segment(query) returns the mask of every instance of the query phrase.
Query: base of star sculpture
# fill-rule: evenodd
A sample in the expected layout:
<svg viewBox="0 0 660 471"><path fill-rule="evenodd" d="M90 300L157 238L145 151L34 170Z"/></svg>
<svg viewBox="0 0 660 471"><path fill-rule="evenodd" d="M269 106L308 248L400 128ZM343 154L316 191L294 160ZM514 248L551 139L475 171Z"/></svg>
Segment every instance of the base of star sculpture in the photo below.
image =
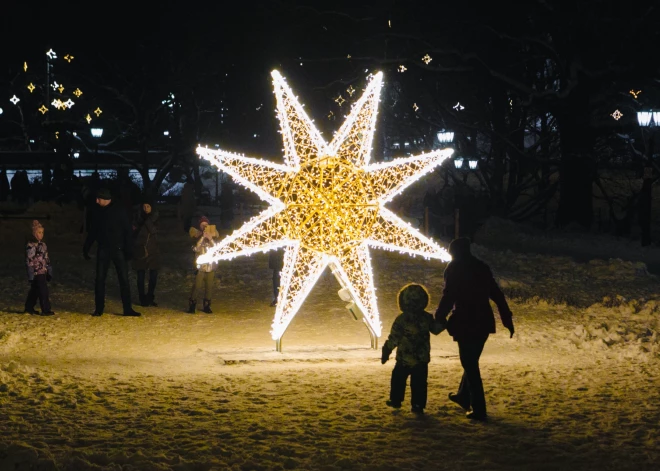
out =
<svg viewBox="0 0 660 471"><path fill-rule="evenodd" d="M354 320L359 320L360 318L367 328L370 336L371 348L374 349L378 349L378 337L373 330L365 318L362 312L359 308L350 294L349 290L344 285L333 264L329 265L333 274L342 288L339 291L339 297L344 301L349 301L345 307L351 314ZM282 332L282 334L279 338L275 339L276 347L276 351L280 353L282 352L282 338L285 332Z"/></svg>

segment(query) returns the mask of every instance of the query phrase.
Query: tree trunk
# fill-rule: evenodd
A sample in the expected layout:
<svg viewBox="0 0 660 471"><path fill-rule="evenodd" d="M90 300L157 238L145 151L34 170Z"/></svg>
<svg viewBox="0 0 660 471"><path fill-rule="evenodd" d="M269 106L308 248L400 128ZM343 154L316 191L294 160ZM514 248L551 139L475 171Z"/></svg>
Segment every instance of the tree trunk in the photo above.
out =
<svg viewBox="0 0 660 471"><path fill-rule="evenodd" d="M576 223L586 229L590 229L593 219L593 195L592 186L595 174L595 162L593 156L593 135L589 124L588 91L583 87L579 87L572 95L567 98L568 102L555 114L560 136L560 148L561 152L559 172L560 190L560 196L556 223L560 227L564 227L571 223Z"/></svg>

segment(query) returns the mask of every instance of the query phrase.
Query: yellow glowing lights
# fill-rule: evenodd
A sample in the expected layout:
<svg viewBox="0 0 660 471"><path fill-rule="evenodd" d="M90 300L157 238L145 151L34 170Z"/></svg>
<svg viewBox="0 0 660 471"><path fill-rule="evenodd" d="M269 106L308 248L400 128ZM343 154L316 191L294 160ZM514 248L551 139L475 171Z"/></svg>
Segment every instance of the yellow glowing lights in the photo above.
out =
<svg viewBox="0 0 660 471"><path fill-rule="evenodd" d="M284 165L220 150L199 146L196 152L272 205L196 260L199 264L286 247L277 306L271 332L272 338L278 342L323 271L329 266L341 285L348 290L371 333L377 337L382 334L370 261L369 246L448 261L450 257L446 251L383 206L415 181L450 157L454 150L446 149L383 163L370 163L382 77L382 73L375 74L360 99L355 102L349 115L329 144L324 140L282 76L274 70L272 76L284 146Z"/></svg>
<svg viewBox="0 0 660 471"><path fill-rule="evenodd" d="M90 122L91 124L92 119L91 115L88 113L85 118L85 119L89 125Z"/></svg>
<svg viewBox="0 0 660 471"><path fill-rule="evenodd" d="M417 112L419 110L419 106L415 103L414 102L413 106L412 106L414 111Z"/></svg>
<svg viewBox="0 0 660 471"><path fill-rule="evenodd" d="M100 116L102 113L102 109L101 111L100 107L96 107L98 108L93 112L95 113L97 117L101 117Z"/></svg>
<svg viewBox="0 0 660 471"><path fill-rule="evenodd" d="M77 97L79 98L83 93L79 88L76 88L76 90L74 90L73 94Z"/></svg>
<svg viewBox="0 0 660 471"><path fill-rule="evenodd" d="M618 109L611 113L611 115L614 119L618 121L623 115Z"/></svg>
<svg viewBox="0 0 660 471"><path fill-rule="evenodd" d="M51 103L52 106L59 110L59 109L63 109L67 107L66 106L60 99L54 99Z"/></svg>
<svg viewBox="0 0 660 471"><path fill-rule="evenodd" d="M65 89L63 86L64 85L59 85L59 87L57 87L57 89L60 93L61 95Z"/></svg>
<svg viewBox="0 0 660 471"><path fill-rule="evenodd" d="M350 85L346 91L349 95L349 97L352 97L356 90L351 86Z"/></svg>
<svg viewBox="0 0 660 471"><path fill-rule="evenodd" d="M31 94L35 89L36 87L32 84L34 83L30 83L27 87Z"/></svg>
<svg viewBox="0 0 660 471"><path fill-rule="evenodd" d="M400 65L398 68L398 72L402 73L406 71L407 69L404 65Z"/></svg>
<svg viewBox="0 0 660 471"><path fill-rule="evenodd" d="M636 99L637 99L640 93L641 95L642 91L640 90L634 91L636 90L632 89L628 92Z"/></svg>
<svg viewBox="0 0 660 471"><path fill-rule="evenodd" d="M24 72L27 72L28 67L27 62L24 62L23 69L24 67Z"/></svg>
<svg viewBox="0 0 660 471"><path fill-rule="evenodd" d="M65 60L70 63L74 58L75 57L69 54L68 54L63 57L64 59Z"/></svg>
<svg viewBox="0 0 660 471"><path fill-rule="evenodd" d="M48 110L48 108L46 106L42 104L40 108L37 110L39 111L43 114L45 114Z"/></svg>
<svg viewBox="0 0 660 471"><path fill-rule="evenodd" d="M341 94L340 94L334 101L341 107L346 100L343 98Z"/></svg>
<svg viewBox="0 0 660 471"><path fill-rule="evenodd" d="M427 54L420 59L427 65L432 61L431 55Z"/></svg>

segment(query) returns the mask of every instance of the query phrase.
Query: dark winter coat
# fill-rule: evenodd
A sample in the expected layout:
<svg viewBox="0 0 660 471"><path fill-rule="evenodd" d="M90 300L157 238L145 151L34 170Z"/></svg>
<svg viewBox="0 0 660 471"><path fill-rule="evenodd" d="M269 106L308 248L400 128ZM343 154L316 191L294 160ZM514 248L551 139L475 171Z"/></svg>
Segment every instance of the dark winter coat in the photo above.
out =
<svg viewBox="0 0 660 471"><path fill-rule="evenodd" d="M102 207L98 205L93 208L90 229L83 247L83 253L87 254L94 242L97 242L99 250L105 250L110 251L121 250L127 260L131 259L133 255L133 241L131 224L127 215L123 207L112 202L108 206Z"/></svg>
<svg viewBox="0 0 660 471"><path fill-rule="evenodd" d="M132 264L134 270L158 270L161 266L161 258L158 245L158 225L159 213L155 208L147 215L140 206L140 210L136 212L133 222L133 233L135 238L134 251L134 256Z"/></svg>
<svg viewBox="0 0 660 471"><path fill-rule="evenodd" d="M393 324L389 335L383 347L385 351L390 352L397 348L396 361L408 367L413 367L418 364L430 362L430 333L436 335L445 329L441 323L436 322L431 314L423 310L405 311L396 318Z"/></svg>
<svg viewBox="0 0 660 471"><path fill-rule="evenodd" d="M470 254L459 257L455 257L448 265L444 273L445 284L442 297L435 314L436 321L446 322L448 331L456 341L483 338L495 332L495 319L489 300L493 300L498 308L501 319L504 326L512 326L512 314L504 296L496 282L488 265ZM447 316L451 311L451 315L447 321Z"/></svg>
<svg viewBox="0 0 660 471"><path fill-rule="evenodd" d="M269 268L278 272L282 270L283 266L284 249L276 249L278 250L273 250L269 252Z"/></svg>

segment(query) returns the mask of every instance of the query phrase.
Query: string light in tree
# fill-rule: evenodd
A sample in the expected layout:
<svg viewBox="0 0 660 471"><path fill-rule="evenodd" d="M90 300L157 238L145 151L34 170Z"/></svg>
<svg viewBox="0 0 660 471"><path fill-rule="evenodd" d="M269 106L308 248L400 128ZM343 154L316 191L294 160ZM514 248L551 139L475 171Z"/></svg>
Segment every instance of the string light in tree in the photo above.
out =
<svg viewBox="0 0 660 471"><path fill-rule="evenodd" d="M54 81L52 85L51 85L53 89L53 90L57 90L60 85L55 81Z"/></svg>
<svg viewBox="0 0 660 471"><path fill-rule="evenodd" d="M279 352L283 334L325 268L329 266L342 287L349 293L356 310L360 313L372 336L372 345L381 332L369 252L369 246L448 261L451 257L445 250L388 210L385 205L415 181L450 157L453 149L445 149L382 163L370 163L380 91L382 86L382 72L375 75L330 143L324 140L279 72L273 71L272 76L284 146L284 165L225 151L198 146L197 153L271 205L197 259L198 265L285 247L285 252L278 301L271 332Z"/></svg>
<svg viewBox="0 0 660 471"><path fill-rule="evenodd" d="M349 97L352 97L356 90L350 85L347 90L346 90L349 95Z"/></svg>
<svg viewBox="0 0 660 471"><path fill-rule="evenodd" d="M56 52L52 50L52 48L45 54L49 57L48 58L52 60L53 59L57 58Z"/></svg>
<svg viewBox="0 0 660 471"><path fill-rule="evenodd" d="M31 94L35 89L36 87L32 84L34 83L30 83L27 87Z"/></svg>
<svg viewBox="0 0 660 471"><path fill-rule="evenodd" d="M68 54L64 56L63 59L70 63L74 58L75 57L69 54Z"/></svg>
<svg viewBox="0 0 660 471"><path fill-rule="evenodd" d="M15 94L9 101L13 103L14 105L18 105L17 104L20 100Z"/></svg>
<svg viewBox="0 0 660 471"><path fill-rule="evenodd" d="M70 109L76 103L69 99L67 101L63 103L65 106L65 107Z"/></svg>
<svg viewBox="0 0 660 471"><path fill-rule="evenodd" d="M641 95L642 91L640 90L634 91L636 90L632 89L628 92L636 99L637 99L640 93Z"/></svg>
<svg viewBox="0 0 660 471"><path fill-rule="evenodd" d="M343 98L341 94L334 100L340 107L341 107L346 100Z"/></svg>
<svg viewBox="0 0 660 471"><path fill-rule="evenodd" d="M406 71L407 69L404 65L400 65L398 68L398 72L402 73Z"/></svg>
<svg viewBox="0 0 660 471"><path fill-rule="evenodd" d="M93 111L96 115L98 119L102 113L102 109L101 111L100 107L97 107L97 109Z"/></svg>
<svg viewBox="0 0 660 471"><path fill-rule="evenodd" d="M78 88L75 89L77 90L74 90L73 94L78 98L84 93Z"/></svg>
<svg viewBox="0 0 660 471"><path fill-rule="evenodd" d="M611 115L614 119L618 121L623 115L618 109L611 113Z"/></svg>
<svg viewBox="0 0 660 471"><path fill-rule="evenodd" d="M328 115L327 116L328 120L329 120L333 119L334 115L333 111L330 111Z"/></svg>
<svg viewBox="0 0 660 471"><path fill-rule="evenodd" d="M59 110L60 109L66 108L66 105L59 99L54 99L51 103L52 106Z"/></svg>
<svg viewBox="0 0 660 471"><path fill-rule="evenodd" d="M92 119L91 115L88 113L85 118L85 119L89 125L90 122L91 124Z"/></svg>
<svg viewBox="0 0 660 471"><path fill-rule="evenodd" d="M23 69L24 67L24 72L27 72L28 68L27 62L24 62Z"/></svg>
<svg viewBox="0 0 660 471"><path fill-rule="evenodd" d="M427 65L433 60L429 54L425 54L427 55L423 56L421 60Z"/></svg>
<svg viewBox="0 0 660 471"><path fill-rule="evenodd" d="M417 112L419 108L417 104L415 102L412 107L413 107L414 111Z"/></svg>
<svg viewBox="0 0 660 471"><path fill-rule="evenodd" d="M43 114L42 115L46 113L48 110L48 108L44 105L42 104L40 108L37 110L39 111Z"/></svg>
<svg viewBox="0 0 660 471"><path fill-rule="evenodd" d="M465 107L458 102L457 103L457 104L453 106L453 110L454 109L458 111L464 110Z"/></svg>
<svg viewBox="0 0 660 471"><path fill-rule="evenodd" d="M63 86L64 85L60 85L57 89L60 93L61 95L65 89Z"/></svg>
<svg viewBox="0 0 660 471"><path fill-rule="evenodd" d="M347 59L351 59L351 55L349 53L347 56Z"/></svg>

